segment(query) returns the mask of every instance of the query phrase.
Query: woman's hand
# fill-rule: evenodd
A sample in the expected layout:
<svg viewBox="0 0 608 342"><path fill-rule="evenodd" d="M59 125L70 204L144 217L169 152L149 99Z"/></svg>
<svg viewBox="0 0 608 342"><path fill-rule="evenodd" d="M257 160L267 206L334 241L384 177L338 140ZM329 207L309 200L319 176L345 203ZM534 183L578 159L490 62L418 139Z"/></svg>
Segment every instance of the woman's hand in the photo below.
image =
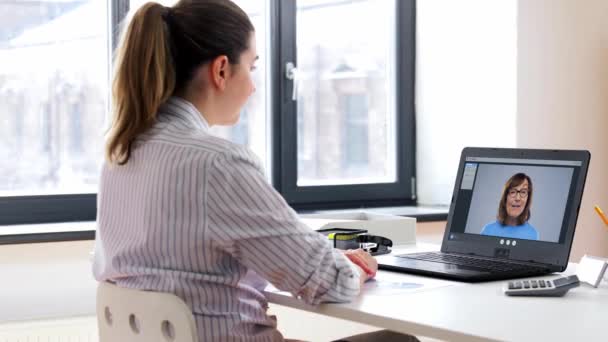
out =
<svg viewBox="0 0 608 342"><path fill-rule="evenodd" d="M362 284L369 279L373 278L375 276L378 269L378 265L376 259L366 252L361 249L354 250L350 250L344 251L344 255L360 269Z"/></svg>

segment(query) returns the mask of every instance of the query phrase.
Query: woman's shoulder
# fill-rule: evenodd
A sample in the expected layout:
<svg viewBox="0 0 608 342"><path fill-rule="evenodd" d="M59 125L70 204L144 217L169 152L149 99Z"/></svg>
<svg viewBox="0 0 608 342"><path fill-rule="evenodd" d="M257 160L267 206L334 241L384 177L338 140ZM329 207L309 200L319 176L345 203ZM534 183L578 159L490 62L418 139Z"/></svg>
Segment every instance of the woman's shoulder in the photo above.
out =
<svg viewBox="0 0 608 342"><path fill-rule="evenodd" d="M485 225L482 230L482 233L491 231L501 227L501 225L498 221L494 221Z"/></svg>
<svg viewBox="0 0 608 342"><path fill-rule="evenodd" d="M501 226L500 221L499 223L496 219L495 221L489 222L489 223L484 226L486 227L499 227Z"/></svg>
<svg viewBox="0 0 608 342"><path fill-rule="evenodd" d="M161 128L147 132L138 138L135 144L135 150L147 146L162 145L166 145L189 151L195 155L205 155L205 160L215 160L220 163L224 163L243 162L254 165L256 168L262 165L258 157L248 147L211 134L207 132L195 130L185 131L173 131L165 128Z"/></svg>
<svg viewBox="0 0 608 342"><path fill-rule="evenodd" d="M193 132L197 138L201 140L201 145L206 148L211 149L215 152L219 154L232 154L240 152L244 146L240 145L229 140L221 137L204 132Z"/></svg>
<svg viewBox="0 0 608 342"><path fill-rule="evenodd" d="M236 164L234 163L243 164L249 164L257 168L262 168L262 164L258 156L247 146L235 143L231 141L218 137L210 135L206 135L204 138L205 145L209 148L213 148L215 154L215 158L218 163Z"/></svg>
<svg viewBox="0 0 608 342"><path fill-rule="evenodd" d="M536 229L532 224L531 225L529 221L527 221L521 226L527 229L532 231L536 231Z"/></svg>
<svg viewBox="0 0 608 342"><path fill-rule="evenodd" d="M244 146L233 142L229 140L209 133L210 132L199 130L187 130L177 129L162 122L160 122L147 132L141 135L138 140L144 143L149 142L163 143L180 146L184 148L198 151L219 154L246 154L248 149Z"/></svg>
<svg viewBox="0 0 608 342"><path fill-rule="evenodd" d="M520 226L522 228L522 233L525 237L526 238L533 240L538 240L539 236L539 234L535 227L531 225L528 221L526 222Z"/></svg>

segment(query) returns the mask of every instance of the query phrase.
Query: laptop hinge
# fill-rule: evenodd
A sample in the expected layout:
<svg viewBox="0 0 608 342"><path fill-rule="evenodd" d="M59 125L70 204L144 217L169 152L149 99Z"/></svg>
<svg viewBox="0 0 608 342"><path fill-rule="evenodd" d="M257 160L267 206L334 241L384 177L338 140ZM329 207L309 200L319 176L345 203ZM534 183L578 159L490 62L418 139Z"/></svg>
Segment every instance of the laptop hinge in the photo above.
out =
<svg viewBox="0 0 608 342"><path fill-rule="evenodd" d="M457 254L490 260L505 261L523 264L523 265L527 265L541 268L545 268L553 272L557 271L561 271L560 267L555 265L537 262L533 260L524 261L524 260L511 259L502 257L495 257L480 255L473 253L446 252L442 251L442 253L453 254Z"/></svg>
<svg viewBox="0 0 608 342"><path fill-rule="evenodd" d="M531 265L535 267L540 267L548 269L553 272L557 271L561 271L561 269L559 266L555 266L555 265L537 262L533 260L524 261L514 260L512 261L521 262L525 264ZM510 260L512 259L507 259Z"/></svg>

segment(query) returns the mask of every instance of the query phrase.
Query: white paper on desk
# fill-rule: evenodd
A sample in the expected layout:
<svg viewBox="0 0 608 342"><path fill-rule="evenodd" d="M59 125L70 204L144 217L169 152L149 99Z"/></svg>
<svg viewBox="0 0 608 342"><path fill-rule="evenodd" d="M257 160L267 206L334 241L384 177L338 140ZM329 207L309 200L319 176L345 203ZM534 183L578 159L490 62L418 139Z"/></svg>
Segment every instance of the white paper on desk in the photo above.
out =
<svg viewBox="0 0 608 342"><path fill-rule="evenodd" d="M443 280L397 273L387 272L379 272L375 279L369 281L364 284L364 291L365 295L378 296L386 296L417 292L429 290L444 287L457 285L461 283Z"/></svg>
<svg viewBox="0 0 608 342"><path fill-rule="evenodd" d="M405 274L389 272L379 272L375 278L366 282L363 289L365 295L378 296L384 296L418 292L450 286L461 285L462 283ZM285 291L279 290L270 283L264 291L280 293Z"/></svg>

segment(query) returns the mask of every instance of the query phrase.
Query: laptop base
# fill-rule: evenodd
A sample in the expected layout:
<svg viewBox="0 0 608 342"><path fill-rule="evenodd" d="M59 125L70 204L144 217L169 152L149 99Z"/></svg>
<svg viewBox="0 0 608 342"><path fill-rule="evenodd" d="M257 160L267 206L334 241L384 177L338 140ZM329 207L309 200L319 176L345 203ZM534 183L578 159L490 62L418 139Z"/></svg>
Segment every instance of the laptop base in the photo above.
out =
<svg viewBox="0 0 608 342"><path fill-rule="evenodd" d="M527 270L507 271L503 272L499 271L491 271L473 267L460 265L412 259L401 258L393 255L386 255L377 257L379 269L408 273L438 278L468 282L477 282L502 280L544 275L552 273L550 269L532 268Z"/></svg>

